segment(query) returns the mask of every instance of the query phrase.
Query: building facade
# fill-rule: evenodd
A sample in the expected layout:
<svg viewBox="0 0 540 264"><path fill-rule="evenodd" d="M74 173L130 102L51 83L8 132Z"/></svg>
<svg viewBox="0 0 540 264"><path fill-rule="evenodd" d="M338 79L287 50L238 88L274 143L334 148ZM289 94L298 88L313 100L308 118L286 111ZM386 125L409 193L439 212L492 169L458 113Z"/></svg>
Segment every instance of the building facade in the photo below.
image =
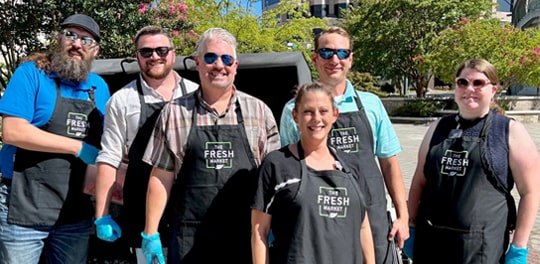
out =
<svg viewBox="0 0 540 264"><path fill-rule="evenodd" d="M512 24L519 28L523 28L538 27L540 24L540 0L513 0L512 7Z"/></svg>
<svg viewBox="0 0 540 264"><path fill-rule="evenodd" d="M343 14L342 10L347 8L348 6L352 4L352 0L309 0L310 4L310 13L314 16L320 18L342 18ZM262 9L263 11L271 9L276 8L280 0L262 0Z"/></svg>

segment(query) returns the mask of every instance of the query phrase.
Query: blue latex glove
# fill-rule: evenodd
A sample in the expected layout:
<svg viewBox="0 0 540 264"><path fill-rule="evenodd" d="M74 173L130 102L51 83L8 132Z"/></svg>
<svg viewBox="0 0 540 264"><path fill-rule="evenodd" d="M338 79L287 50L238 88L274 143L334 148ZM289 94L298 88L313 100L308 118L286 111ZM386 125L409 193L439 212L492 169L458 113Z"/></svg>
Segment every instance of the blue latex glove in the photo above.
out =
<svg viewBox="0 0 540 264"><path fill-rule="evenodd" d="M112 219L110 215L105 215L95 220L94 223L96 226L96 231L98 238L105 241L112 242L116 240L120 237L121 237L121 229L116 222Z"/></svg>
<svg viewBox="0 0 540 264"><path fill-rule="evenodd" d="M526 264L527 262L527 257L529 249L527 248L521 248L515 247L512 243L505 257L505 263L508 264Z"/></svg>
<svg viewBox="0 0 540 264"><path fill-rule="evenodd" d="M81 150L79 152L76 156L76 157L81 159L82 160L87 164L93 165L95 163L97 155L98 155L99 149L85 142L84 143L83 141Z"/></svg>
<svg viewBox="0 0 540 264"><path fill-rule="evenodd" d="M410 234L409 238L405 241L403 251L409 258L409 259L413 259L413 252L415 237L415 228L410 227L409 230L409 234Z"/></svg>
<svg viewBox="0 0 540 264"><path fill-rule="evenodd" d="M153 259L156 258L159 264L165 264L164 256L163 253L162 246L159 233L156 233L152 235L148 236L143 232L141 232L141 236L143 237L142 244L142 251L145 256L147 260L147 263L152 263Z"/></svg>

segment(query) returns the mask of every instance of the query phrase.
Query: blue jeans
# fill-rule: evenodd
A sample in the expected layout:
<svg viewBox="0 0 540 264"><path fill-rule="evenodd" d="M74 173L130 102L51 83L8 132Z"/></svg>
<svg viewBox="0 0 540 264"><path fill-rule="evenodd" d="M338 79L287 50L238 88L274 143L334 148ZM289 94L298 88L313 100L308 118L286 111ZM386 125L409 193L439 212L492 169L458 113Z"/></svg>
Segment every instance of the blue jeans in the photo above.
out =
<svg viewBox="0 0 540 264"><path fill-rule="evenodd" d="M10 188L4 184L0 183L0 259L3 264L13 264L26 263L31 264L39 262L40 256L43 252L46 263L78 263L83 264L87 263L89 239L92 228L91 218L74 224L53 226L22 226L8 223L7 220Z"/></svg>

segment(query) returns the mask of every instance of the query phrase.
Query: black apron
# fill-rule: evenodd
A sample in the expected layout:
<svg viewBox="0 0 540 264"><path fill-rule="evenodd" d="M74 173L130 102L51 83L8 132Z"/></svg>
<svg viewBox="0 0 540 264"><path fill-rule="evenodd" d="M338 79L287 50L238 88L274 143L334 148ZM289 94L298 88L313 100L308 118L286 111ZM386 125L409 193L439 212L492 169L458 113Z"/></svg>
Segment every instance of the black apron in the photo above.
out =
<svg viewBox="0 0 540 264"><path fill-rule="evenodd" d="M361 225L365 215L365 204L359 187L350 171L337 155L333 153L342 168L331 170L315 171L306 165L303 148L300 141L297 148L301 165L301 179L297 194L287 210L287 214L296 219L290 244L280 244L279 234L276 235L270 257L270 263L275 264L299 263L312 264L335 264L339 263L356 264L363 264L363 255L361 247L360 234Z"/></svg>
<svg viewBox="0 0 540 264"><path fill-rule="evenodd" d="M435 133L444 133L448 135L446 139L438 144L433 142L426 159L424 170L427 182L423 191L416 224L416 235L414 249L414 263L445 263L486 264L503 263L505 250L508 244L509 235L507 222L510 214L507 197L503 191L496 189L490 179L494 175L488 175L484 161L486 136L494 114L490 112L483 122L476 124L482 126L479 135L465 135L459 126L449 132L436 130Z"/></svg>
<svg viewBox="0 0 540 264"><path fill-rule="evenodd" d="M251 248L251 204L257 180L254 172L257 166L247 138L240 104L237 99L235 110L237 115L238 125L219 125L197 126L197 112L200 102L196 102L196 106L193 110L192 125L188 139L186 154L171 196L177 202L174 233L176 237L169 247L169 260L173 263L194 263L198 264L207 263L233 263L237 264L252 263Z"/></svg>
<svg viewBox="0 0 540 264"><path fill-rule="evenodd" d="M119 222L122 229L122 237L126 240L128 245L132 247L140 248L142 240L139 233L145 228L146 210L146 197L149 178L152 168L153 167L142 160L145 150L154 128L162 109L167 103L167 101L154 103L145 103L140 76L136 82L141 107L139 123L139 128L130 148L128 154L129 161L123 188L123 204ZM166 246L169 240L167 223L169 210L166 210L160 223L159 233L162 241L162 245ZM183 95L186 95L186 88L182 79L179 83Z"/></svg>
<svg viewBox="0 0 540 264"><path fill-rule="evenodd" d="M387 209L386 194L382 175L376 162L373 147L374 146L373 135L368 118L366 114L363 106L358 96L354 96L355 101L359 110L354 112L340 113L338 118L329 134L329 144L334 147L345 152L357 154L359 161L362 165L365 172L367 187L361 180L359 183L361 189L365 195L370 224L373 236L377 264L391 263L391 259L390 244L388 238L390 224L387 215Z"/></svg>
<svg viewBox="0 0 540 264"><path fill-rule="evenodd" d="M86 165L82 160L70 154L62 154L34 151L17 148L14 164L14 168L8 216L8 222L12 224L25 225L51 226L55 225L75 223L92 217L94 210L89 196L82 192ZM65 98L61 96L60 87L60 79L55 79L57 92L55 108L50 120L41 129L54 134L82 140L94 146L100 146L100 138L102 130L102 120L94 102L94 86L89 92L89 100Z"/></svg>

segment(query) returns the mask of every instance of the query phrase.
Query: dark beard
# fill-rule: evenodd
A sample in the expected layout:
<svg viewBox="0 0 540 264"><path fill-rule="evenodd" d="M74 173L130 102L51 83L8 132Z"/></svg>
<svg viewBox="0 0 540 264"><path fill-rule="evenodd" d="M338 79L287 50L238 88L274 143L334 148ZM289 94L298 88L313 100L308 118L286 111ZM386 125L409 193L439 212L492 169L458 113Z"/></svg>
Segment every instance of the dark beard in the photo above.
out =
<svg viewBox="0 0 540 264"><path fill-rule="evenodd" d="M79 82L86 80L91 69L92 59L84 58L84 55L82 60L75 60L70 57L67 53L68 52L58 49L51 54L51 70L57 74L61 78L65 80L69 80Z"/></svg>

